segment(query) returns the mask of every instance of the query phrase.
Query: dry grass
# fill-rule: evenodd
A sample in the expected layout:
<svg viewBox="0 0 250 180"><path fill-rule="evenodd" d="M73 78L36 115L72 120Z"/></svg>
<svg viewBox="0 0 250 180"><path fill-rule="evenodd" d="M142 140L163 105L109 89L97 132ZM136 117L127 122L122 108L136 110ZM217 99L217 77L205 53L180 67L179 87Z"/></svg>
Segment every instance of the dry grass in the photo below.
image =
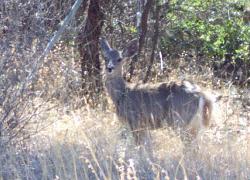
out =
<svg viewBox="0 0 250 180"><path fill-rule="evenodd" d="M224 108L224 112L230 111L222 115L224 124L217 124L202 134L197 140L197 144L193 148L185 149L177 135L168 129L155 130L152 134L152 141L153 147L151 152L146 151L135 146L131 135L126 128L121 125L117 120L114 112L107 110L85 108L74 110L69 110L61 105L56 109L52 109L46 113L46 123L49 125L34 136L26 143L25 148L10 148L4 153L0 154L0 179L250 179L250 134L249 117L245 119L246 125L242 127L243 115L239 113L237 109L231 109ZM227 107L228 99L219 107Z"/></svg>
<svg viewBox="0 0 250 180"><path fill-rule="evenodd" d="M235 89L227 85L217 91L224 96L217 106L213 124L211 128L200 134L199 138L188 148L184 147L177 133L167 128L152 131L151 138L152 148L145 147L139 148L135 145L131 134L127 128L118 121L111 105L107 105L106 99L100 103L100 107L93 109L86 106L79 109L75 100L82 101L76 94L69 94L70 90L65 87L69 79L77 78L74 71L70 78L62 77L71 73L61 68L60 61L53 60L54 64L49 65L51 71L58 74L47 75L50 79L40 81L41 89L48 85L48 95L52 97L49 102L44 98L36 98L32 104L38 104L40 114L33 117L32 125L28 127L27 131L34 135L28 140L15 147L11 146L5 151L0 151L0 179L98 179L250 179L250 115L249 110L243 108L243 100L235 97ZM167 79L164 75L155 75L153 81L162 81L186 78L194 81L209 89L214 86L213 78L209 70L200 75L173 70ZM71 61L65 61L63 67L72 67ZM40 78L45 78L45 75L41 74ZM38 123L43 125L38 128ZM54 99L59 97L59 101Z"/></svg>

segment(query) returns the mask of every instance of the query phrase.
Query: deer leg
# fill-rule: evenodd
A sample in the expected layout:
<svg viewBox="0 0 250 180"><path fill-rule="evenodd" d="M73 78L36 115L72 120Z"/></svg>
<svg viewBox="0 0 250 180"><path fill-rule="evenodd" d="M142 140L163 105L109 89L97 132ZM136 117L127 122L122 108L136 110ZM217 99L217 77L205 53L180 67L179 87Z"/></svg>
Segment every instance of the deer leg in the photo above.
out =
<svg viewBox="0 0 250 180"><path fill-rule="evenodd" d="M140 130L142 131L137 131L133 132L133 134L135 141L136 145L142 150L148 153L151 153L151 155L153 151L152 150L153 145L152 144L151 135L149 130Z"/></svg>
<svg viewBox="0 0 250 180"><path fill-rule="evenodd" d="M135 139L135 142L138 147L139 152L144 155L142 157L146 156L145 155L145 154L151 159L153 159L153 150L152 146L153 147L151 139L151 136L149 130L140 130L142 131L137 131L133 132L133 135Z"/></svg>
<svg viewBox="0 0 250 180"><path fill-rule="evenodd" d="M146 145L150 144L150 142L151 136L149 130L135 130L134 132L133 130L133 134L135 141L135 143L138 145Z"/></svg>

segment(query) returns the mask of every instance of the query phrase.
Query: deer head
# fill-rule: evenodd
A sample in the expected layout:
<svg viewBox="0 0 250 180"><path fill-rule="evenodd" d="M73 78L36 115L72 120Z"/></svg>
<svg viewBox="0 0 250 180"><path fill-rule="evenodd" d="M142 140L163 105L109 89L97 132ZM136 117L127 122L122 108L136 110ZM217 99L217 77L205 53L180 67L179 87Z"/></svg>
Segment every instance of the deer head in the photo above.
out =
<svg viewBox="0 0 250 180"><path fill-rule="evenodd" d="M125 59L132 57L137 53L138 49L138 40L136 39L131 40L128 44L123 50L122 52L119 51L115 49L111 48L108 42L105 38L101 38L100 40L100 44L103 56L104 56L105 62L106 70L108 73L112 73L117 70L120 71L123 63Z"/></svg>

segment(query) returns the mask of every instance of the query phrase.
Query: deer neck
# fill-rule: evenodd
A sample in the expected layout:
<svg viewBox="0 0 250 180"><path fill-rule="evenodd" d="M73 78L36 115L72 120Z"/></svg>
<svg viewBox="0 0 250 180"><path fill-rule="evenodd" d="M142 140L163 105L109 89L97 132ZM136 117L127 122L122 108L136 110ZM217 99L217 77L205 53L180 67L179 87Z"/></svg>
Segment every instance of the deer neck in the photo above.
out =
<svg viewBox="0 0 250 180"><path fill-rule="evenodd" d="M106 86L108 93L111 97L111 98L115 104L119 102L120 101L122 97L124 97L126 89L126 85L125 81L122 76L121 74L118 76L107 76L106 79Z"/></svg>

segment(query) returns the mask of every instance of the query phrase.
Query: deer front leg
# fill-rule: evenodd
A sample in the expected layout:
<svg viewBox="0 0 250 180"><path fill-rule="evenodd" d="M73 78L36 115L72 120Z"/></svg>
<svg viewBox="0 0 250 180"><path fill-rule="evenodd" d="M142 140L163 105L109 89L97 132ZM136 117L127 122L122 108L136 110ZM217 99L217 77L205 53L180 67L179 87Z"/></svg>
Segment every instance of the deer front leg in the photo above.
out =
<svg viewBox="0 0 250 180"><path fill-rule="evenodd" d="M133 136L135 140L136 145L144 145L149 146L147 145L151 144L151 136L149 130L134 130L132 131L133 135Z"/></svg>

